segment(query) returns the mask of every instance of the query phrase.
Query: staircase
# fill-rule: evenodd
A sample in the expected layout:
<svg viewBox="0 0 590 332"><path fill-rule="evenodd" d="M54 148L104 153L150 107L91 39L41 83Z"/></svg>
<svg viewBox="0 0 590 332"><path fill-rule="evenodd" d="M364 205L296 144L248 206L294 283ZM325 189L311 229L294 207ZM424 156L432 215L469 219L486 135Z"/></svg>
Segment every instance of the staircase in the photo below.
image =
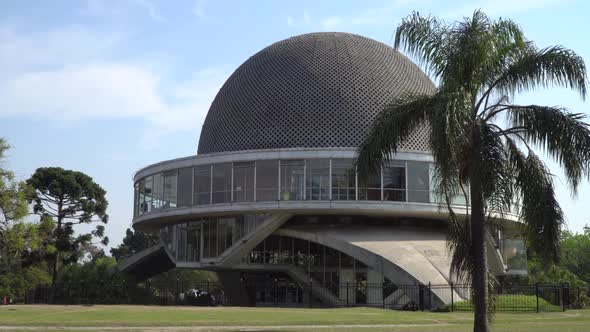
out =
<svg viewBox="0 0 590 332"><path fill-rule="evenodd" d="M305 272L295 267L288 267L285 271L291 278L301 286L303 290L311 291L312 295L313 295L320 299L327 304L334 306L339 306L344 304L342 300L325 287L319 282L314 280L308 276Z"/></svg>

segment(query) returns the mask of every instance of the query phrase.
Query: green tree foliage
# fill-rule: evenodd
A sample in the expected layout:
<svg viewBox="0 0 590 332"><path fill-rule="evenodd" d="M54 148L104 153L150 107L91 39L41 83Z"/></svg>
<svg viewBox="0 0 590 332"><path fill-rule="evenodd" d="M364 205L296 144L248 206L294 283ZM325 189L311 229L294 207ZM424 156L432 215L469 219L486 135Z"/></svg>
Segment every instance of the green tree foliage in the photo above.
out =
<svg viewBox="0 0 590 332"><path fill-rule="evenodd" d="M38 283L47 282L49 275L40 258L44 252L51 251L51 246L45 246L46 234L51 231L52 225L50 221L36 224L27 222L23 219L28 215L28 203L26 197L29 190L25 183L16 183L13 173L1 166L4 161L5 154L9 147L5 140L0 137L0 296L8 296L18 301L23 299L26 291Z"/></svg>
<svg viewBox="0 0 590 332"><path fill-rule="evenodd" d="M582 233L574 233L567 231L563 233L561 244L561 257L560 266L565 269L572 272L585 282L590 284L590 226L585 226Z"/></svg>
<svg viewBox="0 0 590 332"><path fill-rule="evenodd" d="M150 278L150 282L155 285L173 285L177 282L186 285L193 285L200 284L208 282L218 282L218 278L216 273L211 271L201 270L172 269L172 270L162 273Z"/></svg>
<svg viewBox="0 0 590 332"><path fill-rule="evenodd" d="M108 283L118 284L122 283L124 279L122 275L116 272L116 260L112 257L101 256L86 262L64 266L60 271L60 282L67 284L110 284Z"/></svg>
<svg viewBox="0 0 590 332"><path fill-rule="evenodd" d="M561 107L534 105L515 105L511 101L515 94L533 89L554 86L570 88L585 98L587 91L587 74L583 58L561 45L540 49L526 39L519 25L510 20L501 19L494 21L480 11L475 11L472 17L450 24L433 17L427 17L414 13L403 20L396 30L395 47L402 48L421 63L440 85L430 94L418 95L406 94L395 100L377 117L369 134L359 148L356 163L361 177L365 177L389 162L401 143L416 129L425 125L430 131L430 145L434 160L434 184L449 212L449 246L453 250L452 271L472 284L475 312L474 331L489 331L489 278L486 251L486 224L493 223L492 213L508 213L516 199L521 203L520 215L530 248L548 263L558 258L560 234L564 223L563 213L556 199L552 174L535 152L535 147L547 153L564 169L566 177L574 193L583 178L590 174L590 130L583 114L574 114ZM469 210L466 218L457 217L452 208L454 198L467 192L469 186Z"/></svg>
<svg viewBox="0 0 590 332"><path fill-rule="evenodd" d="M108 220L107 210L108 203L105 197L106 192L87 175L83 173L56 167L38 168L27 183L33 190L29 200L34 203L34 212L44 217L50 217L55 220L55 228L53 235L56 252L53 262L52 273L52 283L56 283L60 265L67 265L78 261L81 247L91 242L93 238L99 238L104 245L108 244L108 238L104 234L104 225ZM96 223L100 223L92 233L74 235L74 225Z"/></svg>
<svg viewBox="0 0 590 332"><path fill-rule="evenodd" d="M28 214L28 204L26 198L26 185L23 183L18 183L14 180L14 176L11 171L4 169L3 165L6 151L10 148L4 139L0 138L0 242L1 254L0 270L9 269L14 265L13 258L20 256L20 252L27 248L27 243L31 237L35 237L35 233L33 229L25 224L21 223L22 219Z"/></svg>
<svg viewBox="0 0 590 332"><path fill-rule="evenodd" d="M134 231L128 228L126 231L126 235L123 239L121 244L117 247L111 248L110 252L112 256L118 260L132 255L150 247L158 243L160 238L155 234Z"/></svg>

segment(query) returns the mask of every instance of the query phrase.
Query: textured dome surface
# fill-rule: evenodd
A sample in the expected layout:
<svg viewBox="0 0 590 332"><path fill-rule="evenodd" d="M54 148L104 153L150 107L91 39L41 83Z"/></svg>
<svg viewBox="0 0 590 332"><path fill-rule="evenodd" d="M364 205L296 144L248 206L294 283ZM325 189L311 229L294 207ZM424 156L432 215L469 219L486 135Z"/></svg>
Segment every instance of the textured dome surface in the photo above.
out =
<svg viewBox="0 0 590 332"><path fill-rule="evenodd" d="M358 147L369 131L376 116L388 102L406 92L419 93L432 93L435 88L431 81L419 68L403 55L387 45L365 37L346 33L311 33L282 40L265 48L250 58L235 71L224 84L213 101L203 125L199 142L198 154L233 151L280 148L339 147ZM399 149L410 151L428 151L428 131L424 128L415 132Z"/></svg>

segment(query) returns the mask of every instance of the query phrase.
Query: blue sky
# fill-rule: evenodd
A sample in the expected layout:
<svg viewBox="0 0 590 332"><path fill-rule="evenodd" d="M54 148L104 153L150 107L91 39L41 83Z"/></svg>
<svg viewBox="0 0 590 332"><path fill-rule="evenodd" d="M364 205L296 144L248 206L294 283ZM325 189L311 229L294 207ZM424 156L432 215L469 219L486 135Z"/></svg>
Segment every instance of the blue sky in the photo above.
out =
<svg viewBox="0 0 590 332"><path fill-rule="evenodd" d="M202 121L217 91L232 71L250 56L271 43L291 36L314 31L342 31L360 34L390 44L394 30L401 18L415 10L454 20L481 8L493 17L509 17L520 23L528 37L542 47L557 44L574 49L590 64L590 45L588 37L588 16L590 5L587 1L515 0L450 1L406 0L380 1L209 1L204 0L166 1L148 0L24 1L3 1L0 5L0 136L6 138L12 146L7 163L23 181L39 166L56 166L83 171L91 176L108 191L110 222L106 229L112 245L120 243L126 227L131 226L132 208L132 175L141 167L154 162L195 154ZM547 162L555 173L560 202L566 213L569 229L579 232L590 219L587 209L590 202L590 185L585 181L576 199L572 198L560 171L552 162ZM516 98L516 102L566 106L576 112L590 113L590 101L584 102L573 93L560 88L533 92Z"/></svg>

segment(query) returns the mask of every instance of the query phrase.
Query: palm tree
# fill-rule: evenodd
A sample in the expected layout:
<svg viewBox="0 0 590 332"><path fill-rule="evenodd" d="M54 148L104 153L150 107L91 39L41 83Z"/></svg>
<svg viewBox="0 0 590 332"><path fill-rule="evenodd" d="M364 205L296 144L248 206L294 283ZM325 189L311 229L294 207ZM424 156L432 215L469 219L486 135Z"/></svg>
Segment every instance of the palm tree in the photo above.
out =
<svg viewBox="0 0 590 332"><path fill-rule="evenodd" d="M434 186L449 214L449 246L452 251L451 271L471 284L475 308L474 331L489 331L488 275L485 243L486 226L497 216L510 211L514 201L519 201L519 215L529 248L551 262L558 258L560 232L565 219L555 196L552 175L535 151L545 152L561 166L574 195L581 180L590 174L590 131L584 115L571 113L560 106L516 105L510 102L516 93L551 86L560 86L572 89L585 98L587 90L587 79L584 61L571 50L558 46L539 49L525 38L520 27L511 20L492 20L480 11L475 11L472 17L450 24L433 17L414 13L403 20L396 30L395 49L402 47L411 56L415 58L438 83L435 93L424 95L407 94L393 101L376 119L368 136L359 148L356 163L360 176L364 177L388 163L402 141L420 126L427 126L431 133L430 144L434 161ZM450 207L454 197L468 192L468 209L465 217L458 217Z"/></svg>

